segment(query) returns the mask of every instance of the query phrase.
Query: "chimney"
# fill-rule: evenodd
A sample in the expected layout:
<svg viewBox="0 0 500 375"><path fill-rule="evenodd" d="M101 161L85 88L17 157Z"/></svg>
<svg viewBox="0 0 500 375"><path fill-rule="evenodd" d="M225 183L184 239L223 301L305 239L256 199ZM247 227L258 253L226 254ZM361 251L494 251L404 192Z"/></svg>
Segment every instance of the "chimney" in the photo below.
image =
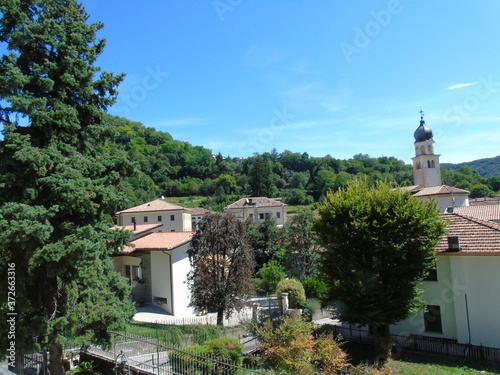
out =
<svg viewBox="0 0 500 375"><path fill-rule="evenodd" d="M448 251L451 252L459 252L460 250L460 241L458 236L449 236L447 237L448 241Z"/></svg>

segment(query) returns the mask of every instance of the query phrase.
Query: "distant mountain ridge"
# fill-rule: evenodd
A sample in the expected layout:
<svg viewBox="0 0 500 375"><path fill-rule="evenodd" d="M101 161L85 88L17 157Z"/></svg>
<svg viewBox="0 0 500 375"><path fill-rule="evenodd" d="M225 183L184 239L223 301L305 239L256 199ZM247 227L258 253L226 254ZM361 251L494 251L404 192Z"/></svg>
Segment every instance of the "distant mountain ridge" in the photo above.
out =
<svg viewBox="0 0 500 375"><path fill-rule="evenodd" d="M500 155L496 156L496 157L480 159L468 162L459 163L455 164L451 163L441 163L441 166L446 169L453 170L457 170L463 166L467 166L473 169L478 171L481 176L486 178L496 176L500 177Z"/></svg>

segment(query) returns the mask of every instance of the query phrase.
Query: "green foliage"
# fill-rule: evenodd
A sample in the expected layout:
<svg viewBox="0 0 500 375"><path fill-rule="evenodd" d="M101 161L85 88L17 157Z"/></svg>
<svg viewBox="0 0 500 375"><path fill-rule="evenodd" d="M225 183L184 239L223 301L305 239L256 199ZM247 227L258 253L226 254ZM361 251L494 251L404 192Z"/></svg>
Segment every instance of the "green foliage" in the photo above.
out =
<svg viewBox="0 0 500 375"><path fill-rule="evenodd" d="M443 168L451 170L458 170L464 167L477 171L482 177L486 178L496 176L500 177L500 155L495 157L476 160L474 161L455 164L447 163L440 164ZM494 189L497 191L499 189Z"/></svg>
<svg viewBox="0 0 500 375"><path fill-rule="evenodd" d="M302 282L305 292L307 298L313 298L319 300L324 307L328 304L329 294L329 288L327 283L322 279L316 276L312 277L309 277L303 280Z"/></svg>
<svg viewBox="0 0 500 375"><path fill-rule="evenodd" d="M212 340L218 339L225 330L224 327L219 326L207 325L190 325L182 327L182 331L186 334L193 335L194 340L197 344L201 344L207 341Z"/></svg>
<svg viewBox="0 0 500 375"><path fill-rule="evenodd" d="M308 195L306 191L302 189L292 189L286 190L284 191L283 200L285 203L293 205L309 205L313 203L314 202L314 198L312 196Z"/></svg>
<svg viewBox="0 0 500 375"><path fill-rule="evenodd" d="M275 183L273 179L272 168L273 170L273 162L266 157L259 155L257 155L249 161L248 171L249 180L251 191L251 195L255 197L273 197L276 192Z"/></svg>
<svg viewBox="0 0 500 375"><path fill-rule="evenodd" d="M288 277L303 280L316 274L317 272L317 262L320 250L315 241L313 236L312 227L314 215L313 211L309 209L299 209L296 214L289 219L285 226L285 252L283 260Z"/></svg>
<svg viewBox="0 0 500 375"><path fill-rule="evenodd" d="M96 371L96 367L94 363L89 361L88 362L84 361L85 362L80 362L78 366L73 370L67 372L67 374L72 375L99 375L100 373Z"/></svg>
<svg viewBox="0 0 500 375"><path fill-rule="evenodd" d="M209 341L201 345L192 346L182 351L176 351L170 352L170 357L172 369L177 372L195 375L203 375L207 374L220 375L227 375L236 373L236 369L225 365L221 362L229 363L237 366L241 365L243 358L242 353L243 347L236 338L230 338L226 337Z"/></svg>
<svg viewBox="0 0 500 375"><path fill-rule="evenodd" d="M276 288L276 295L281 305L281 293L288 293L289 306L291 309L302 308L306 306L306 297L304 289L300 281L293 279L286 279L279 282Z"/></svg>
<svg viewBox="0 0 500 375"><path fill-rule="evenodd" d="M0 6L0 37L3 51L10 51L0 59L0 120L3 126L3 138L0 144L0 270L5 275L10 264L16 264L16 350L36 349L35 338L38 345L49 348L51 374L62 374L62 346L66 335L76 336L84 343L109 343L108 329L121 329L134 311L128 299L130 290L125 280L114 271L110 255L128 241L129 233L110 230L110 216L124 201L121 180L133 170L124 152L111 149L113 129L104 111L115 102L118 86L123 76L101 71L94 64L104 48L104 41L96 39L96 33L104 25L87 23L89 16L76 0L23 1L5 0ZM0 325L0 332L6 337L7 325L4 321ZM0 279L0 290L5 291L7 278ZM5 316L7 305L2 304L0 310ZM4 353L6 340L0 349Z"/></svg>
<svg viewBox="0 0 500 375"><path fill-rule="evenodd" d="M244 306L244 302L253 290L254 254L246 239L245 227L243 223L231 215L213 213L205 216L199 223L197 230L191 241L191 248L187 251L192 270L188 273L188 283L191 294L191 300L190 305L196 308L210 312L217 312L217 325L222 325L224 312L228 317L234 309L239 310Z"/></svg>
<svg viewBox="0 0 500 375"><path fill-rule="evenodd" d="M318 337L314 337L312 323L305 322L299 317L293 317L286 319L278 328L273 328L269 321L258 333L261 343L261 349L264 353L261 357L262 365L270 367L278 373L302 374L306 375L313 374L332 374L343 369L347 366L347 356L332 336L324 335Z"/></svg>
<svg viewBox="0 0 500 375"><path fill-rule="evenodd" d="M422 203L407 193L400 190L394 190L385 184L380 184L375 188L371 188L366 181L356 181L349 184L348 188L340 192L328 194L327 198L319 207L319 216L314 226L319 241L325 250L321 254L321 269L324 279L328 282L333 299L341 302L343 307L339 312L343 321L355 324L381 327L396 323L411 316L423 303L415 286L417 282L425 277L428 269L433 264L436 245L445 232L445 223L440 217L433 202Z"/></svg>
<svg viewBox="0 0 500 375"><path fill-rule="evenodd" d="M245 222L246 231L248 240L255 253L256 268L259 269L265 264L272 260L277 258L282 248L283 237L284 233L282 229L277 227L275 219L271 217L267 217L262 224L251 218L248 218Z"/></svg>
<svg viewBox="0 0 500 375"><path fill-rule="evenodd" d="M494 192L490 189L490 187L484 184L474 184L470 189L470 195L469 197L473 199L474 198L490 197L494 196Z"/></svg>
<svg viewBox="0 0 500 375"><path fill-rule="evenodd" d="M271 260L263 265L263 266L258 272L259 279L256 279L257 285L257 293L264 295L269 295L275 293L278 283L285 279L285 273L284 268L279 262L275 260Z"/></svg>

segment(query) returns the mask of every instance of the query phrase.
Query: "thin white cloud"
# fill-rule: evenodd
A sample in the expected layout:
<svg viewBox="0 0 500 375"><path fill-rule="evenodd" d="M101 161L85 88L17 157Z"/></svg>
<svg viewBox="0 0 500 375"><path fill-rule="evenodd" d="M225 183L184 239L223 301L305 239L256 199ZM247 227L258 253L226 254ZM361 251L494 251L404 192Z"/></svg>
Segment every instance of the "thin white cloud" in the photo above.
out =
<svg viewBox="0 0 500 375"><path fill-rule="evenodd" d="M479 83L477 82L471 82L473 83L457 84L449 87L446 89L451 90L466 87L476 85Z"/></svg>

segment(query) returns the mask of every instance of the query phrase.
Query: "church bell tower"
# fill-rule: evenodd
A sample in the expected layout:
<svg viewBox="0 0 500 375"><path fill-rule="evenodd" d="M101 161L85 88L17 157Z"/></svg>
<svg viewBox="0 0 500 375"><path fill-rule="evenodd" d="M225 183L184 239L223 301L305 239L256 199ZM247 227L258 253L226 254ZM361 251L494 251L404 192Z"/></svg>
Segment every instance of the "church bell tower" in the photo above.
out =
<svg viewBox="0 0 500 375"><path fill-rule="evenodd" d="M423 187L429 187L442 185L440 165L439 162L439 155L434 153L434 143L432 130L426 125L423 116L422 110L420 124L414 133L415 157L412 158L413 162L414 184Z"/></svg>

